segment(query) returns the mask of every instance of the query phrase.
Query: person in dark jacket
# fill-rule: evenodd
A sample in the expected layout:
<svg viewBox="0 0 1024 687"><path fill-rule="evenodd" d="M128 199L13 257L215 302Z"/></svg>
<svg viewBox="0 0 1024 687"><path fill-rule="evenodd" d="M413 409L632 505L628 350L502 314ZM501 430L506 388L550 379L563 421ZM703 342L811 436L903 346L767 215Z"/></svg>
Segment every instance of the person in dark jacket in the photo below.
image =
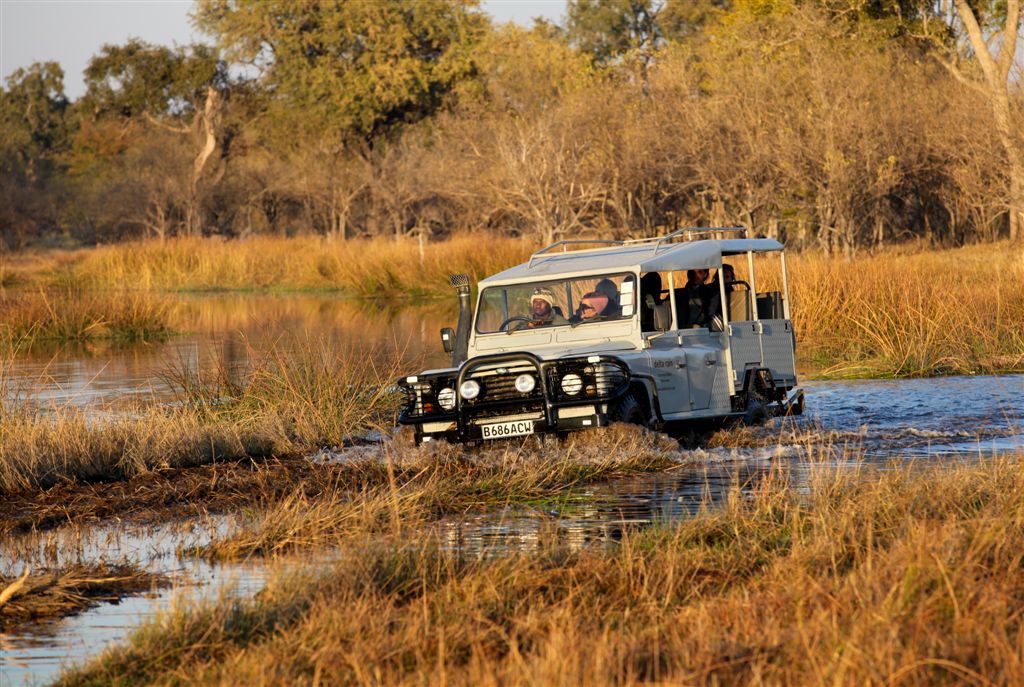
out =
<svg viewBox="0 0 1024 687"><path fill-rule="evenodd" d="M642 276L640 282L640 309L641 331L656 331L655 314L656 308L666 301L662 296L662 282L659 272L649 272Z"/></svg>
<svg viewBox="0 0 1024 687"><path fill-rule="evenodd" d="M710 284L706 285L705 300L705 322L712 323L717 316L720 324L722 320L721 295L719 285L719 278L723 279L725 288L727 309L728 315L728 299L733 290L735 281L735 273L733 267L729 264L723 264Z"/></svg>
<svg viewBox="0 0 1024 687"><path fill-rule="evenodd" d="M705 268L687 270L687 283L682 289L678 289L676 295L677 318L681 328L694 328L707 326L707 311L705 303L706 293L706 282L710 271Z"/></svg>

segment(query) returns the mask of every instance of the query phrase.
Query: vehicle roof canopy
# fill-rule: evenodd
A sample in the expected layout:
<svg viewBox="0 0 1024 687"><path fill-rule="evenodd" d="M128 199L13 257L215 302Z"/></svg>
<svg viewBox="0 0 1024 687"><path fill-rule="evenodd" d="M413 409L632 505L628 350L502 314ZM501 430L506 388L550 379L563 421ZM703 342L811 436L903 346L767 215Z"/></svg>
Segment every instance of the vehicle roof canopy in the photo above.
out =
<svg viewBox="0 0 1024 687"><path fill-rule="evenodd" d="M480 282L481 286L524 281L534 281L540 278L570 277L623 271L660 272L688 269L721 267L724 256L754 252L776 252L785 249L781 243L773 239L724 238L669 242L673 238L686 231L715 232L730 232L736 229L701 229L697 230L681 230L665 237L630 241L605 242L593 241L588 243L611 243L605 247L562 252L548 252L561 245L565 250L570 244L586 242L565 241L556 243L534 254L529 261L494 275Z"/></svg>

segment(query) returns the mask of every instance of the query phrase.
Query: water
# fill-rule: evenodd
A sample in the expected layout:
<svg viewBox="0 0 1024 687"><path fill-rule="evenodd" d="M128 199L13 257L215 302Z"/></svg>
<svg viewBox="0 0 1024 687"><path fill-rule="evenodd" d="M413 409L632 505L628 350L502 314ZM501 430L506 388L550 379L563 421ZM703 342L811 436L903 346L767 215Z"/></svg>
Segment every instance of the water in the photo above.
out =
<svg viewBox="0 0 1024 687"><path fill-rule="evenodd" d="M105 412L135 403L165 403L174 396L158 374L171 363L183 361L195 367L214 354L244 366L250 345L257 348L297 332L361 350L387 345L424 355L431 366L444 363L437 340L438 327L451 324L455 314L444 306L408 307L398 311L322 296L246 296L191 297L182 300L183 317L192 333L164 343L127 348L82 347L37 351L17 359L9 375L35 385L34 402L72 405ZM46 683L56 677L61 667L84 661L125 636L141 622L183 600L232 594L247 598L260 589L272 569L290 562L214 565L177 555L182 542L200 544L230 524L229 519L211 519L151 527L64 528L43 537L4 541L0 549L0 571L18 572L24 562L52 566L67 560L133 561L169 575L173 587L101 605L82 614L0 638L0 686ZM996 377L975 376L917 380L879 380L806 383L807 410L799 425L839 445L850 444L862 449L869 460L970 461L1024 448L1024 374ZM791 460L799 477L801 448L770 441L771 447L730 448L696 451L688 456L695 464L651 475L637 475L581 490L562 502L539 507L513 507L443 519L433 529L448 549L470 553L529 549L553 538L572 548L618 540L627 529L689 516L703 505L720 501L739 484L753 489L778 460ZM781 434L779 421L760 430L765 440Z"/></svg>

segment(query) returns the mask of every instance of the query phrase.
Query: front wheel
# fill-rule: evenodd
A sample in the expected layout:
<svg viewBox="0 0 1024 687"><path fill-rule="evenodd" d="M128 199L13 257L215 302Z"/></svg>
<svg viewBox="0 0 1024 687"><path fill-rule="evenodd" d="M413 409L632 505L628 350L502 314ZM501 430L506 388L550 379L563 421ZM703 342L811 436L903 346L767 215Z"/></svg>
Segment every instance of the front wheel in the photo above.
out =
<svg viewBox="0 0 1024 687"><path fill-rule="evenodd" d="M617 402L610 410L609 415L612 421L617 422L622 422L639 425L645 427L649 426L649 419L646 407L636 396L634 393L629 393Z"/></svg>

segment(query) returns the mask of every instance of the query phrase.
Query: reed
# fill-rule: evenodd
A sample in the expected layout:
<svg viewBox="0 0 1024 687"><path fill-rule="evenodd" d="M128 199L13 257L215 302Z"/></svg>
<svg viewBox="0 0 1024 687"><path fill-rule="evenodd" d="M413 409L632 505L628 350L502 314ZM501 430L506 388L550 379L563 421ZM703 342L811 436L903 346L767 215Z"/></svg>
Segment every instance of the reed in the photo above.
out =
<svg viewBox="0 0 1024 687"><path fill-rule="evenodd" d="M800 363L824 377L900 376L1013 371L1024 370L1024 333L1018 323L1024 319L1024 256L1018 246L1006 242L940 250L911 246L848 259L812 253L796 254L791 260L791 284ZM534 247L527 240L481 235L460 235L448 241L424 244L382 239L333 242L317 238L183 239L132 242L63 254L36 254L18 261L16 281L68 285L76 289L146 289L155 291L284 289L335 290L356 296L398 298L448 296L447 274L466 271L475 281L524 260ZM22 316L20 332L47 318L44 311L34 318ZM758 281L761 290L780 286L768 272ZM90 331L88 323L64 331Z"/></svg>
<svg viewBox="0 0 1024 687"><path fill-rule="evenodd" d="M553 540L512 556L458 556L424 536L349 542L332 569L279 576L255 599L226 599L179 607L145 626L129 640L61 679L63 685L121 684L322 683L365 684L752 684L1019 684L1024 678L1024 622L1019 612L1024 579L1024 515L1018 495L1024 487L1024 475L1019 458L925 469L904 464L877 471L830 468L828 463L812 463L806 483L782 466L757 484L737 485L726 505L675 524L631 533L605 548L568 549Z"/></svg>
<svg viewBox="0 0 1024 687"><path fill-rule="evenodd" d="M174 304L167 298L156 294L134 291L92 292L66 288L34 291L0 291L0 349L15 350L46 342L58 343L109 340L125 343L139 343L166 339L173 332L176 320Z"/></svg>
<svg viewBox="0 0 1024 687"><path fill-rule="evenodd" d="M397 399L389 386L405 364L399 353L381 353L376 364L372 358L347 354L324 341L295 339L290 347L283 341L266 349L248 351L249 366L233 366L225 359L214 360L209 367L198 371L182 360L170 366L164 376L176 388L179 402L167 408L147 407L132 415L98 419L79 409L40 407L32 403L31 385L9 379L9 366L0 362L0 481L0 494L42 489L61 483L122 480L154 470L202 465L218 461L277 456L295 456L327 446L344 444L355 434L393 423Z"/></svg>
<svg viewBox="0 0 1024 687"><path fill-rule="evenodd" d="M366 297L421 297L448 294L447 275L465 271L475 280L523 260L531 246L524 240L469 234L442 242L422 244L412 241L378 240L330 241L313 237L289 238L254 237L236 242L217 239L183 238L162 242L144 241L108 246L80 252L61 278L93 288L138 288L179 291L274 289L297 290L335 290Z"/></svg>
<svg viewBox="0 0 1024 687"><path fill-rule="evenodd" d="M791 261L794 322L801 357L814 362L824 377L877 376L905 377L944 374L985 373L1024 370L1024 289L1024 251L1010 243L941 251L887 252L846 262L806 254Z"/></svg>

